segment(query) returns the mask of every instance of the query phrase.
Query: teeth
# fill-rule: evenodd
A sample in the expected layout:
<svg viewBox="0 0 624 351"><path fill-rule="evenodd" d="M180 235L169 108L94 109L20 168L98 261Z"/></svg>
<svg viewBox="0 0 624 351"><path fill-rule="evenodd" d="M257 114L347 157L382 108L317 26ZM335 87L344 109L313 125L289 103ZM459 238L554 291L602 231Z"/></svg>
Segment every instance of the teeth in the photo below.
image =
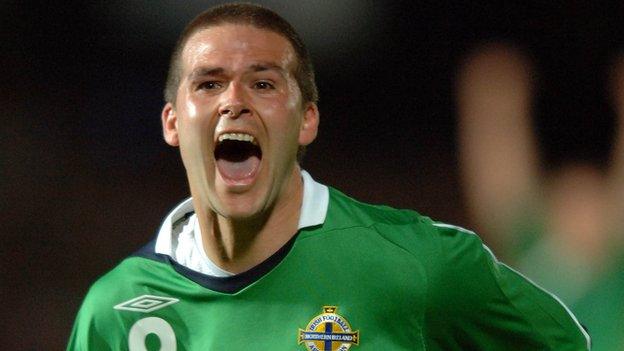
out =
<svg viewBox="0 0 624 351"><path fill-rule="evenodd" d="M225 140L229 140L244 141L250 142L255 145L257 144L254 137L248 134L242 133L223 133L225 134L221 134L218 138L218 141L221 142Z"/></svg>

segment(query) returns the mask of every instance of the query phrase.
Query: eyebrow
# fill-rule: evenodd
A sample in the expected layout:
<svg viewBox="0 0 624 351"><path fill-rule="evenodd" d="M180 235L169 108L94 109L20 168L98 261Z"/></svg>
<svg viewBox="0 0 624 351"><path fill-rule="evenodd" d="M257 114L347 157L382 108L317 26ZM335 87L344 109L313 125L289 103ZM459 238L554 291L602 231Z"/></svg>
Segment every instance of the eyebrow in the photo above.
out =
<svg viewBox="0 0 624 351"><path fill-rule="evenodd" d="M200 67L195 69L188 75L188 79L192 81L200 79L201 77L221 75L227 70L221 67ZM277 64L269 62L261 62L250 65L247 70L253 72L272 71L276 71L283 76L287 76L287 72L284 68Z"/></svg>
<svg viewBox="0 0 624 351"><path fill-rule="evenodd" d="M251 71L258 72L270 70L278 71L279 73L284 74L286 73L286 70L282 67L274 63L268 62L259 62L261 63L253 64L250 67Z"/></svg>
<svg viewBox="0 0 624 351"><path fill-rule="evenodd" d="M220 75L224 73L225 71L223 68L219 67L213 67L215 68L210 67L206 68L206 67L195 68L188 76L188 80L192 81L196 80L202 77Z"/></svg>

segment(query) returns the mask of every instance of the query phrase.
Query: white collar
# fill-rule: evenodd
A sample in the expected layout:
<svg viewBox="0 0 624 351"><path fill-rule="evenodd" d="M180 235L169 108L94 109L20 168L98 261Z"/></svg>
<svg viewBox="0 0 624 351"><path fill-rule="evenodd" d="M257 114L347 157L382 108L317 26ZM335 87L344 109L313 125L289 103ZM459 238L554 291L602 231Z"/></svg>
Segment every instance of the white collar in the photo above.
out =
<svg viewBox="0 0 624 351"><path fill-rule="evenodd" d="M301 174L304 186L302 203L299 222L298 229L323 224L325 220L328 208L329 198L329 192L328 187L315 181L308 172L301 170ZM192 198L187 198L173 209L166 217L160 229L156 240L155 249L156 253L168 255L174 257L179 235L183 226L177 224L176 222L185 217L189 213L194 212ZM184 222L189 222L187 217ZM174 233L175 228L179 230Z"/></svg>

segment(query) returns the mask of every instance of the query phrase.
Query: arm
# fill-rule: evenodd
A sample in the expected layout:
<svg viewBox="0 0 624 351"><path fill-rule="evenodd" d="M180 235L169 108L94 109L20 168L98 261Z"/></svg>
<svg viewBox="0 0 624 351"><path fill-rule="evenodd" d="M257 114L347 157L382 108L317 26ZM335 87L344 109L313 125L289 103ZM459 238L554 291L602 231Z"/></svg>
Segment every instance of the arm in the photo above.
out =
<svg viewBox="0 0 624 351"><path fill-rule="evenodd" d="M555 297L497 260L474 233L463 229L443 224L437 224L440 241L440 256L439 271L431 278L426 323L427 333L430 337L429 350L556 350L589 350L589 337L569 310Z"/></svg>
<svg viewBox="0 0 624 351"><path fill-rule="evenodd" d="M515 217L537 191L537 156L530 121L532 86L532 72L528 61L518 52L502 45L489 45L467 58L461 67L456 87L459 121L459 147L461 169L469 211L476 225L496 247L503 247L509 244L511 223Z"/></svg>

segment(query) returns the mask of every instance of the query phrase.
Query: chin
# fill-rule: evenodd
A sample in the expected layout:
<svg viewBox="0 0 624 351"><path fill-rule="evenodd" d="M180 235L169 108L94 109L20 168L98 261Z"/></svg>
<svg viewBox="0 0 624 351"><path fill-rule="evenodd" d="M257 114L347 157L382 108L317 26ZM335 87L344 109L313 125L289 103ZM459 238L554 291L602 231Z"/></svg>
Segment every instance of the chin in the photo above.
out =
<svg viewBox="0 0 624 351"><path fill-rule="evenodd" d="M223 202L216 208L216 212L221 216L227 219L232 220L241 221L248 220L252 220L261 216L263 212L262 210L262 206L254 202L248 202L241 199L233 199L229 202L231 203Z"/></svg>

